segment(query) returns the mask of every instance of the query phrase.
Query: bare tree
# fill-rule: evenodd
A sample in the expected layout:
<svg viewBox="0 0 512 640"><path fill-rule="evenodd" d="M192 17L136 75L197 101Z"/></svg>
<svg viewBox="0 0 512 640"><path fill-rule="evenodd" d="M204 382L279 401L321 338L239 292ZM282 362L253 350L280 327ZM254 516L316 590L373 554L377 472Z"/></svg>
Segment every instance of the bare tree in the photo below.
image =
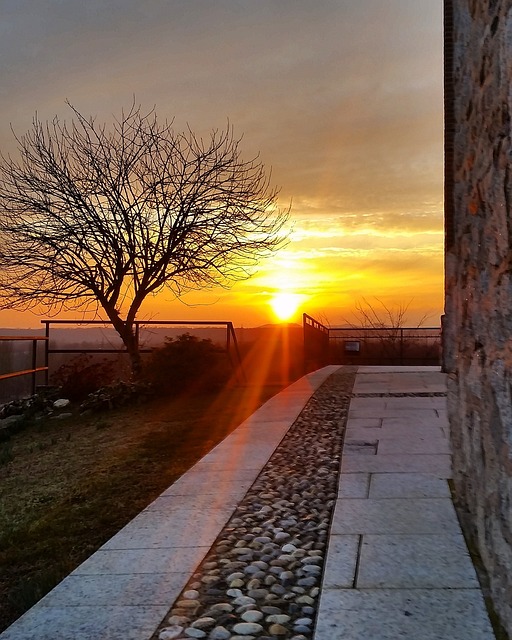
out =
<svg viewBox="0 0 512 640"><path fill-rule="evenodd" d="M407 302L392 306L387 304L376 296L373 303L364 297L355 303L356 316L360 327L376 329L383 329L398 330L405 326L408 311L412 301ZM419 327L424 323L426 316L423 317L417 326Z"/></svg>
<svg viewBox="0 0 512 640"><path fill-rule="evenodd" d="M134 333L134 321L143 301L167 287L177 298L187 291L222 285L248 277L256 263L281 247L287 238L283 230L290 210L277 207L278 190L270 186L270 178L258 157L244 161L239 154L240 138L235 138L229 124L225 131L214 130L206 142L189 131L177 133L168 122L158 123L154 109L146 114L135 106L115 120L111 129L83 116L70 104L74 116L69 124L56 118L43 124L36 116L28 133L16 137L20 158L0 156L0 308L27 309L39 305L48 313L66 308L104 310L130 354L134 374L140 370L140 357Z"/></svg>
<svg viewBox="0 0 512 640"><path fill-rule="evenodd" d="M355 303L355 310L356 322L350 325L355 328L369 329L368 334L378 340L383 356L390 358L402 357L407 347L403 339L403 329L406 325L408 311L413 299L409 300L407 303L401 302L397 305L389 305L376 296L373 302L363 297ZM420 329L428 317L426 313L413 328Z"/></svg>

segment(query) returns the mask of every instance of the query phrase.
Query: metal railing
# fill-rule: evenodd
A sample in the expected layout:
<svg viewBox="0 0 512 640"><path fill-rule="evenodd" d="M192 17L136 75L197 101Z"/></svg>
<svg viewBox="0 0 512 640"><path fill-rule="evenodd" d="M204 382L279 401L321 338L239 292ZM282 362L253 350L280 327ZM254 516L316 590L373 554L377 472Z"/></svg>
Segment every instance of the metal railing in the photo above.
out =
<svg viewBox="0 0 512 640"><path fill-rule="evenodd" d="M392 327L388 328L370 327L356 328L334 327L329 329L329 340L330 358L332 363L351 364L381 364L402 366L407 365L440 365L441 359L441 332L440 327Z"/></svg>
<svg viewBox="0 0 512 640"><path fill-rule="evenodd" d="M441 328L437 327L327 327L307 314L303 314L305 371L311 371L327 364L403 365L412 364L440 365L441 360Z"/></svg>
<svg viewBox="0 0 512 640"><path fill-rule="evenodd" d="M177 326L190 327L201 326L205 327L214 326L224 326L226 330L226 352L233 366L243 380L244 376L242 363L235 330L231 321L134 321L136 346L140 345L140 338L141 328L148 326ZM51 325L95 325L112 326L109 320L42 320L41 322L45 327L45 338L46 342L45 353L46 384L48 384L50 354L92 353L99 354L116 354L129 353L123 348L91 348L87 347L67 348L51 348ZM139 348L139 353L150 353L152 348Z"/></svg>
<svg viewBox="0 0 512 640"><path fill-rule="evenodd" d="M30 375L32 376L31 386L32 394L34 394L36 390L36 377L38 372L45 372L45 378L47 377L48 371L48 365L45 358L45 365L37 367L37 346L39 341L44 341L46 346L45 351L46 352L48 344L48 338L45 336L0 336L0 342L5 342L9 341L13 342L30 341L32 342L31 356L31 367L27 369L18 370L0 375L0 381L6 380L18 377Z"/></svg>
<svg viewBox="0 0 512 640"><path fill-rule="evenodd" d="M305 372L309 372L329 364L329 329L324 325L304 312L303 317L304 351L304 368Z"/></svg>

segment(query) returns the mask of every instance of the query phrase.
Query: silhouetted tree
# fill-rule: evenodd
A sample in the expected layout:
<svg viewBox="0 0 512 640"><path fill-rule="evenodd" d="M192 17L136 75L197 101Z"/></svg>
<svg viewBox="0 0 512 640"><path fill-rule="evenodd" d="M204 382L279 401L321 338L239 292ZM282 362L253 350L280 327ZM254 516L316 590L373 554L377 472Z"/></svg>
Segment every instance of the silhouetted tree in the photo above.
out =
<svg viewBox="0 0 512 640"><path fill-rule="evenodd" d="M406 303L401 302L397 305L388 305L376 296L373 303L365 298L355 302L355 314L357 319L354 326L376 329L388 329L396 332L405 326L406 317L412 300ZM426 316L419 321L418 327L422 325Z"/></svg>
<svg viewBox="0 0 512 640"><path fill-rule="evenodd" d="M167 288L178 297L187 291L222 285L248 277L256 263L282 246L285 240L283 228L290 211L277 208L278 190L270 186L270 179L258 157L245 161L240 157L239 142L229 124L225 131L214 130L206 141L189 130L177 134L168 122L159 123L153 110L145 114L135 105L114 122L112 128L85 117L69 104L74 116L69 124L56 118L43 124L36 116L29 132L16 138L20 159L0 156L0 308L27 309L39 305L47 312L67 308L104 310L129 352L134 373L140 370L140 357L134 333L134 320L145 298Z"/></svg>
<svg viewBox="0 0 512 640"><path fill-rule="evenodd" d="M356 321L350 326L372 330L368 334L378 340L383 357L396 358L403 356L407 346L404 342L402 329L406 326L409 308L413 300L409 300L407 303L401 302L397 305L391 305L376 297L371 301L363 297L354 304ZM419 329L426 321L428 313L412 326Z"/></svg>

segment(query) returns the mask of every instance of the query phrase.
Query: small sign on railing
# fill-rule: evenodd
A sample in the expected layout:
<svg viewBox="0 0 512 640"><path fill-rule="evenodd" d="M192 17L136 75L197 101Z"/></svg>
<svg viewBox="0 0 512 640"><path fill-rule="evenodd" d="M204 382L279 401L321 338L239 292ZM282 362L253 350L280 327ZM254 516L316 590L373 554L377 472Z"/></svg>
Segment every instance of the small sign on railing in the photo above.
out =
<svg viewBox="0 0 512 640"><path fill-rule="evenodd" d="M360 341L344 341L344 351L347 353L354 354L358 354L360 351Z"/></svg>

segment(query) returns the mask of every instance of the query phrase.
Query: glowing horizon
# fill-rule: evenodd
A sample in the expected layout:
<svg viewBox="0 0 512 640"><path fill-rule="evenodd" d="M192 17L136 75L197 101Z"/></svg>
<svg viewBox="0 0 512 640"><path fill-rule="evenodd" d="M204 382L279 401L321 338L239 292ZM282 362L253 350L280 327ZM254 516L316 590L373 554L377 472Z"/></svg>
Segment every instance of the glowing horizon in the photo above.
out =
<svg viewBox="0 0 512 640"><path fill-rule="evenodd" d="M323 225L317 218L313 227L309 218L297 219L288 246L260 265L258 270L251 278L237 283L230 289L219 288L186 294L182 300L172 300L170 294L164 291L144 304L138 319L167 320L230 320L237 326L257 326L274 322L300 322L304 312L332 326L353 322L356 305L363 299L380 298L393 308L410 303L408 319L412 326L425 316L432 318L431 324L438 326L443 307L443 240L442 215L436 215L436 225L431 217L427 230L417 220L417 216L411 216L409 228L390 229L378 224L378 217L373 218L374 226L368 227L368 216L363 216L359 227L350 213L351 228L344 227L327 215ZM39 316L0 310L0 327L39 327ZM68 312L58 317L81 318L80 312Z"/></svg>

